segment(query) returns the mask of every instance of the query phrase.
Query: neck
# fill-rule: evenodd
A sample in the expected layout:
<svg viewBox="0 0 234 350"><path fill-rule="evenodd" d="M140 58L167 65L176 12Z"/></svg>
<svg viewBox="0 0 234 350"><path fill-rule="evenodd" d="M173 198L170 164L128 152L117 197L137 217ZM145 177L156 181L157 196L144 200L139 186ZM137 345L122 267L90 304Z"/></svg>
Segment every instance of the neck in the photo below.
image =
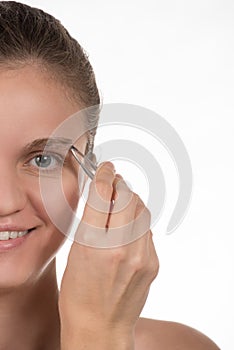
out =
<svg viewBox="0 0 234 350"><path fill-rule="evenodd" d="M29 350L60 350L60 325L58 307L58 295L59 293L57 284L55 260L54 258L37 280L34 280L14 290L0 290L0 350L6 349Z"/></svg>

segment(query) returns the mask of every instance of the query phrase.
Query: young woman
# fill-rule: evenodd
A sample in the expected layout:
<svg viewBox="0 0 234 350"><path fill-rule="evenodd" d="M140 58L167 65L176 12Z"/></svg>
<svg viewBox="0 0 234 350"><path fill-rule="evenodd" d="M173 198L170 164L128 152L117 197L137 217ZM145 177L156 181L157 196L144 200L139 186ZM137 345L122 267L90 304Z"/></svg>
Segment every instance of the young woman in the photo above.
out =
<svg viewBox="0 0 234 350"><path fill-rule="evenodd" d="M141 212L145 212L145 223L148 228L143 236L129 244L111 249L98 249L73 242L59 292L55 267L55 254L67 238L51 220L44 205L39 184L39 176L48 180L51 189L61 165L58 145L47 154L42 154L47 141L53 131L71 115L86 107L98 105L100 101L92 68L83 50L56 19L40 10L12 1L1 1L0 9L0 170L0 349L35 350L123 349L150 350L178 349L183 350L217 350L217 346L208 338L194 329L176 323L138 318L146 300L151 283L157 275L159 265L149 225L149 212L138 195L130 191L121 175L115 173L113 163L105 162L100 165L90 185L88 198L82 219L83 225L87 224L94 235L100 228L109 230L135 220ZM79 201L80 191L77 184L79 167L69 151L62 168L62 182L64 194L71 208L75 210ZM94 128L78 139L75 145L82 153L91 152L96 129ZM109 210L111 201L118 194L119 198L131 193L131 199L124 209L111 214ZM63 219L63 208L52 189L49 194L58 216ZM91 126L97 122L92 118L86 121ZM106 203L106 210L101 210L101 203Z"/></svg>

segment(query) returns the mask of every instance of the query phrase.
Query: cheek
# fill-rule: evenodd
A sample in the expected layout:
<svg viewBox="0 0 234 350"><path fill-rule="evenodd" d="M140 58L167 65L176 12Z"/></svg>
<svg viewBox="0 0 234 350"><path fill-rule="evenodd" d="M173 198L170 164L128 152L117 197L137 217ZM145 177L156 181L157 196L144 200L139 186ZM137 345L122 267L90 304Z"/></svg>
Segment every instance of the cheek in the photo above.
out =
<svg viewBox="0 0 234 350"><path fill-rule="evenodd" d="M64 195L64 199L68 204L70 206L71 210L75 211L79 202L80 195L78 194L80 193L78 175L76 174L66 174L65 171L62 177L62 190Z"/></svg>
<svg viewBox="0 0 234 350"><path fill-rule="evenodd" d="M79 200L79 188L77 178L74 174L64 172L63 176L59 178L50 178L42 177L40 180L40 185L36 191L35 187L30 197L37 215L42 220L45 225L51 227L51 225L55 227L55 229L66 235L69 231L75 218L75 214L76 210Z"/></svg>
<svg viewBox="0 0 234 350"><path fill-rule="evenodd" d="M28 210L30 211L30 215L34 214L35 216L39 218L43 225L53 231L59 231L66 236L69 233L75 218L76 210L79 202L80 194L78 176L78 171L74 170L72 168L63 170L61 176L54 177L42 176L39 178L33 177L25 177L23 186L25 190L28 200Z"/></svg>

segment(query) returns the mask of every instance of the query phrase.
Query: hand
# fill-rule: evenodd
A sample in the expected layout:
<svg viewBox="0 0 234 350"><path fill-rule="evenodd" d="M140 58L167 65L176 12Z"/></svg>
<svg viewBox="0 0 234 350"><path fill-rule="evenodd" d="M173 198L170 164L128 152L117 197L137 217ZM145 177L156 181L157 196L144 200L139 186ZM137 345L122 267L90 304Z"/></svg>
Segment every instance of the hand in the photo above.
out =
<svg viewBox="0 0 234 350"><path fill-rule="evenodd" d="M121 176L115 173L113 163L105 162L100 165L90 186L88 199L84 211L77 233L82 235L87 225L91 231L92 235L99 234L101 229L108 235L111 230L118 227L117 234L121 233L122 227L130 222L132 223L127 227L133 231L127 234L133 234L136 229L135 222L140 226L139 215L144 213L144 229L148 226L143 235L131 243L114 248L102 249L83 245L74 241L72 245L68 259L67 266L62 279L59 300L59 308L61 323L61 332L62 342L65 350L67 343L74 344L74 349L83 348L82 345L102 350L106 348L119 349L131 348L131 344L135 325L147 298L151 283L157 276L159 265L152 238L152 233L150 229L150 213L138 195L130 190ZM121 210L109 213L111 199L121 202L121 198L130 198L130 202ZM98 344L100 338L106 338L105 342ZM109 227L106 233L107 222ZM97 207L100 203L101 209Z"/></svg>

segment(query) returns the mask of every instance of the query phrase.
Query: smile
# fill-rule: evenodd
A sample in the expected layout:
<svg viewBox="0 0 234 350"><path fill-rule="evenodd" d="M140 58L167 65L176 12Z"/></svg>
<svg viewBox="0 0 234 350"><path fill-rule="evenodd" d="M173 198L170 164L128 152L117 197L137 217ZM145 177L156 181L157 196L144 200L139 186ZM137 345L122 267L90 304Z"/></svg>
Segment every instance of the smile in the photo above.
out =
<svg viewBox="0 0 234 350"><path fill-rule="evenodd" d="M34 229L28 229L30 230L20 231L1 231L0 234L0 240L6 240L18 238L22 237L32 231Z"/></svg>

